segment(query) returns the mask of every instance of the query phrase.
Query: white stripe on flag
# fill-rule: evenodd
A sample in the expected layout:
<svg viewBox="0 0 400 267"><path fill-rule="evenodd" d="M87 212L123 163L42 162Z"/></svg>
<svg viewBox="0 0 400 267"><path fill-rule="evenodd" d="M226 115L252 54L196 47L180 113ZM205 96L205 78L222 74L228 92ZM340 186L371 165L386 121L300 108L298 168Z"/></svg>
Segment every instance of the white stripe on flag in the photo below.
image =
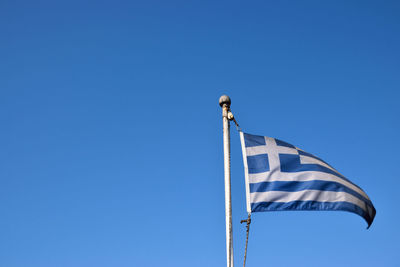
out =
<svg viewBox="0 0 400 267"><path fill-rule="evenodd" d="M261 154L265 154L270 150L268 150L266 145L261 145L263 146L246 147L246 152L247 156L252 156ZM279 146L279 153L284 154L298 154L298 152L296 149L287 147Z"/></svg>
<svg viewBox="0 0 400 267"><path fill-rule="evenodd" d="M264 202L280 202L303 201L307 201L330 202L340 202L345 201L354 204L358 206L366 212L369 213L369 211L366 206L365 202L357 198L352 195L345 192L324 191L316 190L303 190L305 191L293 192L279 191L275 191L261 192L251 193L251 203Z"/></svg>
<svg viewBox="0 0 400 267"><path fill-rule="evenodd" d="M370 199L365 192L358 187L336 176L331 174L314 171L305 171L307 172L284 173L280 172L275 175L268 172L253 174L249 174L249 182L252 183L266 182L283 181L309 181L316 180L327 181L331 181L339 183L355 191L363 196L368 199Z"/></svg>
<svg viewBox="0 0 400 267"><path fill-rule="evenodd" d="M339 173L338 171L322 161L308 156L302 155L300 155L300 163L303 164L317 164L323 166L332 170L338 173Z"/></svg>

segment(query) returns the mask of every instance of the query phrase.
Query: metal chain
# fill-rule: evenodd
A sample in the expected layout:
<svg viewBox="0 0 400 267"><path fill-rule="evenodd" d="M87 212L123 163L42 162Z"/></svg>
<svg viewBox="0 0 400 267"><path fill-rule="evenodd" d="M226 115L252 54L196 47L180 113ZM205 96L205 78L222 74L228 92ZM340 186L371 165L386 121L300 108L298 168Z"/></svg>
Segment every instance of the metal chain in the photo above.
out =
<svg viewBox="0 0 400 267"><path fill-rule="evenodd" d="M246 238L245 249L244 258L243 267L245 267L247 255L248 241L249 236L249 232L251 221L251 213L249 213L248 216L247 220L241 220L240 224L241 223L247 222L245 223L247 223L246 228L247 228L246 233Z"/></svg>

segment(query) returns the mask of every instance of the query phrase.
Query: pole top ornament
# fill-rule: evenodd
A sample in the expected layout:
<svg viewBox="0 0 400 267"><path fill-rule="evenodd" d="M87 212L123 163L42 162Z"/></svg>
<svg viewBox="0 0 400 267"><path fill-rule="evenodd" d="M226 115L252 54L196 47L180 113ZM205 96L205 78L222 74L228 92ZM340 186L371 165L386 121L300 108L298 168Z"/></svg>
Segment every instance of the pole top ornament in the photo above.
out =
<svg viewBox="0 0 400 267"><path fill-rule="evenodd" d="M219 104L222 108L225 105L229 108L231 104L231 100L229 96L225 95L222 95L219 99Z"/></svg>

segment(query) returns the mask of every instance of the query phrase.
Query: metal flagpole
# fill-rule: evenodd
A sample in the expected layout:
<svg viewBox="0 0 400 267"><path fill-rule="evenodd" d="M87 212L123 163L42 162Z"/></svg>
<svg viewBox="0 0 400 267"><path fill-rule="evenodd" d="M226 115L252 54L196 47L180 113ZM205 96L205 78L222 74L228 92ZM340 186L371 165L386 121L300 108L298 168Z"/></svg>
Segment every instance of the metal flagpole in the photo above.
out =
<svg viewBox="0 0 400 267"><path fill-rule="evenodd" d="M227 262L227 267L233 267L233 251L232 228L232 216L231 193L231 186L230 163L230 126L229 121L231 116L232 116L229 110L231 101L228 95L222 95L219 100L219 104L222 108L223 124L223 132L224 154L224 169L225 191L225 203L226 225L226 240Z"/></svg>

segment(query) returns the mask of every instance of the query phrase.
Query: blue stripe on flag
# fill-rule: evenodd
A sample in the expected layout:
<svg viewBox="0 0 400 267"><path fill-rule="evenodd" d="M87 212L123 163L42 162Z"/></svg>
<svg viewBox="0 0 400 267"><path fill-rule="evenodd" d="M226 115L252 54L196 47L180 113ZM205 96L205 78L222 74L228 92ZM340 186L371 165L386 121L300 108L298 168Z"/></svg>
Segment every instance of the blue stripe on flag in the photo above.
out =
<svg viewBox="0 0 400 267"><path fill-rule="evenodd" d="M325 167L317 164L301 164L300 159L301 158L296 155L291 155L295 157L292 158L293 162L291 162L292 166L298 166L293 169L299 169L296 171L292 171L282 170L282 164L281 167L282 172L288 172L309 171L317 171L324 172L335 175L340 178L341 178L347 182L350 183L356 187L361 189L360 187L342 175L338 172ZM314 159L319 160L327 165L333 169L335 169L333 167L321 159L314 155L307 152L301 150L297 150L299 153L299 155L306 156ZM314 169L304 169L309 167L312 168L317 167ZM279 154L279 159L281 155L289 155L287 154ZM282 157L288 159L289 161L289 157L284 156ZM308 165L316 165L313 167ZM297 167L301 165L304 167ZM285 166L289 168L291 167L287 166ZM293 158L296 157L296 160Z"/></svg>
<svg viewBox="0 0 400 267"><path fill-rule="evenodd" d="M282 146L296 149L296 147L290 144L275 138L275 141L278 146Z"/></svg>
<svg viewBox="0 0 400 267"><path fill-rule="evenodd" d="M333 167L323 160L316 156L310 153L300 150L298 150L299 155L302 155L310 157L318 160L324 163L332 168L333 168Z"/></svg>
<svg viewBox="0 0 400 267"><path fill-rule="evenodd" d="M348 202L329 202L307 201L292 201L290 202L260 202L251 204L251 208L252 212L275 211L298 210L321 210L346 211L358 214L365 219L368 224L368 229L371 224L373 220L375 213L375 209L373 209L373 214L371 215L366 212L358 206Z"/></svg>
<svg viewBox="0 0 400 267"><path fill-rule="evenodd" d="M244 135L245 143L245 147L250 147L257 146L266 145L265 139L264 136L251 135L249 134L243 133Z"/></svg>
<svg viewBox="0 0 400 267"><path fill-rule="evenodd" d="M247 155L248 172L251 173L255 173L266 172L270 170L269 165L268 154L258 154L260 155L248 156Z"/></svg>
<svg viewBox="0 0 400 267"><path fill-rule="evenodd" d="M348 180L339 173L319 164L302 164L300 161L300 157L299 155L287 154L279 154L281 170L283 172L292 172L313 171L317 171L332 174L348 181Z"/></svg>
<svg viewBox="0 0 400 267"><path fill-rule="evenodd" d="M278 181L270 182L250 183L250 193L258 192L277 191L294 192L306 190L315 190L326 191L341 192L345 192L352 195L365 202L372 208L373 208L372 202L357 192L349 188L344 185L337 182L332 181L314 180L309 181Z"/></svg>

